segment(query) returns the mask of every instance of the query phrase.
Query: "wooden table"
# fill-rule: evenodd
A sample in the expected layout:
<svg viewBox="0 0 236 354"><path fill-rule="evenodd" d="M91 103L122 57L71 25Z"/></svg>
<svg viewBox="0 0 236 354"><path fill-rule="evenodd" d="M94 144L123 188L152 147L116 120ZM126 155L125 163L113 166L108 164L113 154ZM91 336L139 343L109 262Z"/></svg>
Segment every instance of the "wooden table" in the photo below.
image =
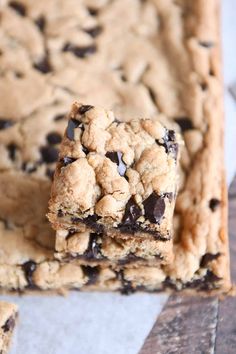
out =
<svg viewBox="0 0 236 354"><path fill-rule="evenodd" d="M236 354L236 297L231 297L221 301L216 298L184 297L173 295L169 299L162 312L158 318L146 340L139 354ZM236 177L229 190L229 228L232 282L236 283Z"/></svg>

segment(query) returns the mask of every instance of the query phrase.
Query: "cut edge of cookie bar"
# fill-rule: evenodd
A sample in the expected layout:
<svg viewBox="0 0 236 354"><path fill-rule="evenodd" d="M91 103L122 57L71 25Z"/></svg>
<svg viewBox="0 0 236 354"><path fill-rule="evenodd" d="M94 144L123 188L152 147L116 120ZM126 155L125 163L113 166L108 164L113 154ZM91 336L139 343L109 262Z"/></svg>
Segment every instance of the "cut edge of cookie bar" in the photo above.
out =
<svg viewBox="0 0 236 354"><path fill-rule="evenodd" d="M14 304L2 301L0 301L0 353L5 354L7 354L9 350L13 333L18 315L18 307Z"/></svg>

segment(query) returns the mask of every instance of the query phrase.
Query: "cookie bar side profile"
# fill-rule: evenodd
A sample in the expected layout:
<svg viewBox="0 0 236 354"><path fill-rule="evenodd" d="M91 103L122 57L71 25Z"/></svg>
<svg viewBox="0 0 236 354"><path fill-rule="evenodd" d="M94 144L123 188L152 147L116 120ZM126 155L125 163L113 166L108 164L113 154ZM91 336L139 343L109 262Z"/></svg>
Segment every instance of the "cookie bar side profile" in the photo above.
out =
<svg viewBox="0 0 236 354"><path fill-rule="evenodd" d="M75 103L69 115L69 121L59 154L59 160L53 182L51 198L49 205L49 219L55 228L67 228L75 226L78 230L83 232L87 229L99 233L104 233L116 237L128 237L132 236L152 238L163 241L172 238L172 220L177 190L178 175L177 170L177 165L179 145L174 131L168 130L156 120L145 119L133 120L127 123L117 121L113 113L101 108Z"/></svg>
<svg viewBox="0 0 236 354"><path fill-rule="evenodd" d="M18 310L16 305L14 304L9 303L0 301L0 353L5 354L7 354L9 350L12 336L18 314Z"/></svg>

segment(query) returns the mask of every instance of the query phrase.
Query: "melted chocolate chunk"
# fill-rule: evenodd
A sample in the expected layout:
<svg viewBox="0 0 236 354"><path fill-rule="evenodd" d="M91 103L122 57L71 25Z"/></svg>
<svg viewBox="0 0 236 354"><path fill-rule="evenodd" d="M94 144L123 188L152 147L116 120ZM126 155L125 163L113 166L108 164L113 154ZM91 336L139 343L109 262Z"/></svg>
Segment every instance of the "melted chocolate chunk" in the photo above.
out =
<svg viewBox="0 0 236 354"><path fill-rule="evenodd" d="M160 223L161 220L165 212L165 202L162 196L158 196L154 191L143 203L145 212L145 217L152 223Z"/></svg>
<svg viewBox="0 0 236 354"><path fill-rule="evenodd" d="M35 69L43 73L44 74L48 74L46 73L52 72L52 68L48 58L47 56L42 59L42 60L37 63L36 63L33 65Z"/></svg>
<svg viewBox="0 0 236 354"><path fill-rule="evenodd" d="M74 54L76 56L80 58L85 58L93 54L97 51L97 48L95 44L94 44L87 46L76 46L70 43L68 43L63 47L63 51L66 52L70 52Z"/></svg>
<svg viewBox="0 0 236 354"><path fill-rule="evenodd" d="M193 280L184 284L184 288L195 288L200 291L208 291L216 288L217 286L217 282L222 279L220 278L213 273L212 271L208 270L207 271L206 275L202 278Z"/></svg>
<svg viewBox="0 0 236 354"><path fill-rule="evenodd" d="M16 152L18 148L16 144L12 143L7 146L7 147L9 154L10 159L13 161L14 161L16 156Z"/></svg>
<svg viewBox="0 0 236 354"><path fill-rule="evenodd" d="M52 163L57 161L58 157L58 149L52 146L44 146L40 148L41 155L43 160L43 162L48 163Z"/></svg>
<svg viewBox="0 0 236 354"><path fill-rule="evenodd" d="M62 138L60 134L56 132L52 132L48 134L46 138L47 138L48 143L54 145L59 144L62 140Z"/></svg>
<svg viewBox="0 0 236 354"><path fill-rule="evenodd" d="M221 203L221 201L215 198L212 198L209 203L209 206L213 213L214 212L217 210Z"/></svg>
<svg viewBox="0 0 236 354"><path fill-rule="evenodd" d="M35 285L33 281L33 274L35 271L37 266L35 262L33 261L28 261L22 265L22 267L24 271L26 279L27 279L29 289L30 288L35 288Z"/></svg>
<svg viewBox="0 0 236 354"><path fill-rule="evenodd" d="M12 121L7 119L1 119L0 117L0 130L3 130L8 128L14 125L16 123Z"/></svg>
<svg viewBox="0 0 236 354"><path fill-rule="evenodd" d="M84 254L84 255L87 259L91 259L95 258L97 259L102 258L101 251L101 245L97 242L100 234L92 233L90 235L88 247Z"/></svg>
<svg viewBox="0 0 236 354"><path fill-rule="evenodd" d="M102 218L95 214L91 215L90 215L84 219L76 217L71 217L71 221L76 224L76 223L80 222L83 223L89 227L97 233L102 233L104 230L104 226L101 224L100 224L97 222L100 218Z"/></svg>
<svg viewBox="0 0 236 354"><path fill-rule="evenodd" d="M173 155L175 159L177 158L178 150L178 145L176 142L176 138L175 131L173 130L166 130L166 133L163 139L164 142L160 142L159 140L156 140L156 142L159 146L163 146L165 149L166 153L171 154Z"/></svg>
<svg viewBox="0 0 236 354"><path fill-rule="evenodd" d="M121 281L121 284L122 286L120 290L122 295L127 295L131 294L135 292L135 290L132 285L131 281L129 281L125 279L123 270L121 270L115 274L117 274L117 279Z"/></svg>
<svg viewBox="0 0 236 354"><path fill-rule="evenodd" d="M17 1L11 1L9 4L9 6L13 9L20 15L24 17L25 15L26 17L26 10L25 6L21 3Z"/></svg>
<svg viewBox="0 0 236 354"><path fill-rule="evenodd" d="M79 114L82 115L86 113L88 111L94 108L94 106L90 105L82 105L78 110Z"/></svg>
<svg viewBox="0 0 236 354"><path fill-rule="evenodd" d="M193 124L190 118L186 117L181 117L183 118L176 118L175 121L180 127L182 132L183 132L194 129Z"/></svg>
<svg viewBox="0 0 236 354"><path fill-rule="evenodd" d="M203 256L200 263L200 267L202 268L206 268L208 264L212 261L217 259L222 254L218 252L218 253L215 254L207 253Z"/></svg>
<svg viewBox="0 0 236 354"><path fill-rule="evenodd" d="M81 124L82 126L82 123L74 119L70 119L68 123L68 125L66 131L66 135L69 140L74 140L74 129L80 126Z"/></svg>
<svg viewBox="0 0 236 354"><path fill-rule="evenodd" d="M74 162L75 160L76 162L76 159L69 157L65 157L61 159L60 162L64 165L62 166L66 166Z"/></svg>
<svg viewBox="0 0 236 354"><path fill-rule="evenodd" d="M107 152L105 156L110 159L110 160L118 165L118 173L123 177L125 175L126 171L126 165L123 160L122 158L123 154L122 153L118 151L118 152L113 151L111 152Z"/></svg>
<svg viewBox="0 0 236 354"><path fill-rule="evenodd" d="M126 205L125 212L122 221L122 223L127 225L131 224L135 224L138 218L142 215L142 211L141 209L136 202L134 198L135 197L131 197Z"/></svg>
<svg viewBox="0 0 236 354"><path fill-rule="evenodd" d="M99 25L88 29L86 29L84 31L89 34L92 38L96 38L97 36L101 34L102 30L102 26Z"/></svg>
<svg viewBox="0 0 236 354"><path fill-rule="evenodd" d="M35 23L42 33L43 32L44 32L46 24L46 20L44 16L40 16L39 18L35 20Z"/></svg>
<svg viewBox="0 0 236 354"><path fill-rule="evenodd" d="M59 121L65 118L66 114L59 114L54 117L54 121Z"/></svg>
<svg viewBox="0 0 236 354"><path fill-rule="evenodd" d="M215 46L215 43L212 41L199 41L199 45L206 48L211 48Z"/></svg>
<svg viewBox="0 0 236 354"><path fill-rule="evenodd" d="M95 284L98 278L99 274L99 267L95 267L87 266L82 265L81 267L85 275L86 276L88 277L88 281L87 281L86 285L90 285Z"/></svg>
<svg viewBox="0 0 236 354"><path fill-rule="evenodd" d="M1 328L3 329L4 333L9 332L7 331L12 331L14 329L15 325L15 319L12 315L11 317L9 317L7 321L5 323Z"/></svg>

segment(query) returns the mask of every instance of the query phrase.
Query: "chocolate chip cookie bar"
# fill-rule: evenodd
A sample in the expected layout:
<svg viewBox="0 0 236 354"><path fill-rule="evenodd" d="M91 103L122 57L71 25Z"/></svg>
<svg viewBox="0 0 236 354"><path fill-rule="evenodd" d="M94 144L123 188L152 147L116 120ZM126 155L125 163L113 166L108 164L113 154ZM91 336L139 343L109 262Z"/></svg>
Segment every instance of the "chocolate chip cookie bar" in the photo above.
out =
<svg viewBox="0 0 236 354"><path fill-rule="evenodd" d="M5 354L7 354L9 350L11 338L15 326L17 315L17 309L16 305L5 302L0 302L0 353Z"/></svg>
<svg viewBox="0 0 236 354"><path fill-rule="evenodd" d="M100 290L145 289L152 291L167 288L227 292L230 288L227 224L227 205L223 150L224 125L223 120L219 20L219 0L187 0L146 1L134 0L70 0L62 2L58 0L36 1L22 0L14 1L6 0L1 4L0 53L0 94L1 100L0 113L0 286L3 290L56 289L93 289ZM168 128L176 124L182 132L185 144L182 150L180 162L180 184L174 215L174 259L171 266L136 268L132 263L115 269L103 265L85 266L80 259L66 263L54 259L55 236L45 216L49 197L50 185L58 154L58 147L67 123L64 117L69 105L76 100L112 109L118 121L146 117L162 119Z"/></svg>
<svg viewBox="0 0 236 354"><path fill-rule="evenodd" d="M126 239L126 249L129 240L131 244L132 255L136 253L135 248L144 255L153 257L157 256L165 261L171 251L171 243L162 244L172 238L172 221L177 189L178 178L177 165L179 146L175 132L167 129L156 120L144 119L133 120L127 123L116 121L113 112L89 105L74 103L71 111L68 116L68 124L65 135L60 148L59 159L52 187L51 199L49 203L49 218L55 230L64 229L69 231L68 236L72 242L68 242L66 246L73 245L77 236L81 238L86 242L84 232L89 231L93 242L104 234L116 239ZM122 248L122 244L117 243L118 248ZM109 244L109 237L104 243Z"/></svg>

